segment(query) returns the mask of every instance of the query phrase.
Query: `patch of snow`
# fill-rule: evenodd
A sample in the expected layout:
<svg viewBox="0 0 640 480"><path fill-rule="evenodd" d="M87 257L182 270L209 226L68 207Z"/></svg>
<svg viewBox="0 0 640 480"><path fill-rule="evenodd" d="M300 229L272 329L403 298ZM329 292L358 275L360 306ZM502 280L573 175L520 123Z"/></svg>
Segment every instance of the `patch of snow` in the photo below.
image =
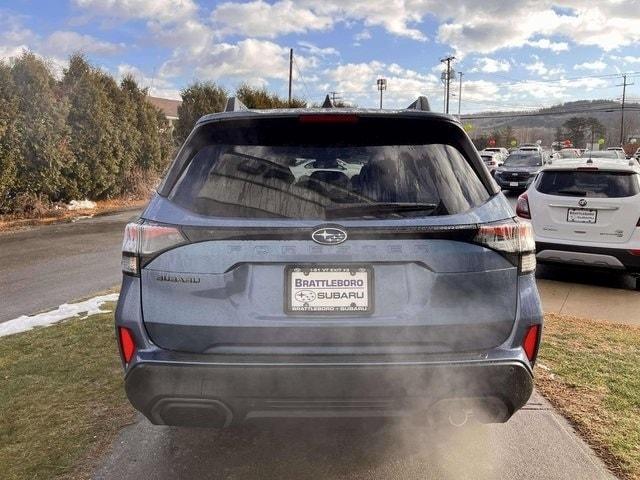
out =
<svg viewBox="0 0 640 480"><path fill-rule="evenodd" d="M92 209L96 208L96 203L92 201L86 199L84 200L71 200L67 207L68 210L73 210Z"/></svg>
<svg viewBox="0 0 640 480"><path fill-rule="evenodd" d="M86 314L81 318L85 318L91 315L108 312L111 310L101 310L103 303L117 301L119 295L115 293L95 297L82 302L69 304L62 304L56 309L51 311L29 316L24 315L0 324L0 337L19 333L30 330L36 327L45 327L76 316L80 314Z"/></svg>

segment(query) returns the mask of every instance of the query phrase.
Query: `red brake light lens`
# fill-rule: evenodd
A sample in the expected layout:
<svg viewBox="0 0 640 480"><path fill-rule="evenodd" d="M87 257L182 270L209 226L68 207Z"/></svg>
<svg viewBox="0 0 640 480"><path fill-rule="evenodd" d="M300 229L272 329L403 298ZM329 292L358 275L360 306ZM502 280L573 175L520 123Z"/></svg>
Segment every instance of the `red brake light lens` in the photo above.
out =
<svg viewBox="0 0 640 480"><path fill-rule="evenodd" d="M528 200L528 196L525 192L518 197L516 208L516 216L527 219L531 219L531 214Z"/></svg>
<svg viewBox="0 0 640 480"><path fill-rule="evenodd" d="M537 355L538 345L539 341L540 325L532 325L527 331L524 337L523 341L522 346L527 357L530 362L534 362Z"/></svg>
<svg viewBox="0 0 640 480"><path fill-rule="evenodd" d="M136 348L134 338L132 332L128 328L124 327L118 327L118 336L120 344L122 354L125 364L129 364L135 352Z"/></svg>
<svg viewBox="0 0 640 480"><path fill-rule="evenodd" d="M311 123L315 124L320 123L328 123L332 124L339 123L357 123L359 119L357 115L345 114L346 115L336 114L308 114L299 116L299 123L305 123L303 124Z"/></svg>

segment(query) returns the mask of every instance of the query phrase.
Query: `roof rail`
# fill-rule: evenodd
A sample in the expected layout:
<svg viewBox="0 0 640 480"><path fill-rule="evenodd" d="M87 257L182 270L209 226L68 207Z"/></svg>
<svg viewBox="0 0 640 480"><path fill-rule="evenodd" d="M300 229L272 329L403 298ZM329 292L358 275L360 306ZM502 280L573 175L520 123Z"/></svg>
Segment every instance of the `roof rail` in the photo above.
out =
<svg viewBox="0 0 640 480"><path fill-rule="evenodd" d="M334 105L329 95L327 95L321 107L324 108L334 108Z"/></svg>
<svg viewBox="0 0 640 480"><path fill-rule="evenodd" d="M245 111L249 109L236 97L231 97L229 98L228 98L226 106L224 111L227 112L232 112Z"/></svg>
<svg viewBox="0 0 640 480"><path fill-rule="evenodd" d="M407 107L407 109L410 109L422 111L431 111L430 106L427 97L423 96L419 96L412 104Z"/></svg>

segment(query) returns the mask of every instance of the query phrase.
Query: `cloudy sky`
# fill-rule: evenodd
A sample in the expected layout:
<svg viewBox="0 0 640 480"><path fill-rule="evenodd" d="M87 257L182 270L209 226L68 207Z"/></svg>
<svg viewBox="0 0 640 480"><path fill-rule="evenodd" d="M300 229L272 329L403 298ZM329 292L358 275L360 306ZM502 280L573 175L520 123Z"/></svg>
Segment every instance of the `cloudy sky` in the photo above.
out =
<svg viewBox="0 0 640 480"><path fill-rule="evenodd" d="M212 80L232 89L243 81L266 87L286 96L289 48L295 48L294 95L310 101L320 101L329 90L339 92L341 97L364 107L377 105L376 79L381 75L388 79L385 107L405 106L419 94L428 95L434 109L442 109L441 58L448 54L456 55L455 70L463 73L462 113L491 109L528 109L583 98L620 98L620 73L628 71L637 83L628 90L632 99L640 95L640 2L637 0L571 0L557 1L535 0L262 0L218 2L203 0L0 0L0 59L15 56L25 47L49 59L56 68L63 68L69 53L82 50L92 62L117 76L130 72L156 95L179 99L179 90L194 80Z"/></svg>

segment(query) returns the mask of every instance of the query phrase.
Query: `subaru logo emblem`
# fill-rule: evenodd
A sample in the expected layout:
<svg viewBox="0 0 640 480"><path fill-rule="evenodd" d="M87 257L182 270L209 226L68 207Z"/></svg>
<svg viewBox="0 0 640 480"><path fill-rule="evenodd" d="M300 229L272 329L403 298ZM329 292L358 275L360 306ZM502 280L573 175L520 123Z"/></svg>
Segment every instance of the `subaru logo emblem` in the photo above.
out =
<svg viewBox="0 0 640 480"><path fill-rule="evenodd" d="M587 200L585 199L581 199L578 201L578 205L582 207L585 207L587 204Z"/></svg>
<svg viewBox="0 0 640 480"><path fill-rule="evenodd" d="M319 244L326 245L335 245L343 243L347 238L347 233L343 230L338 228L328 227L324 227L326 228L321 228L314 231L311 236L313 241Z"/></svg>

